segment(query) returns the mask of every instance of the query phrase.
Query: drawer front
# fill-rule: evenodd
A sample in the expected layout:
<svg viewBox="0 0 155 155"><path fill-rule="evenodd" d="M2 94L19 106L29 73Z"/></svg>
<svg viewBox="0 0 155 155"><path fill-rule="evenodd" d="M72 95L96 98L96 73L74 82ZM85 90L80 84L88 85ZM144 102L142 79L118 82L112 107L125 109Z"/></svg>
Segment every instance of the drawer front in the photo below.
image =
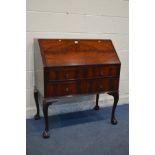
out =
<svg viewBox="0 0 155 155"><path fill-rule="evenodd" d="M48 77L49 81L58 80L65 80L74 79L78 78L78 71L75 69L65 69L62 68L58 69L52 69L54 70L51 69L48 74Z"/></svg>
<svg viewBox="0 0 155 155"><path fill-rule="evenodd" d="M85 94L94 93L104 92L111 91L117 91L119 88L119 79L99 79L97 80L93 80L81 81L80 87L81 93L87 93Z"/></svg>
<svg viewBox="0 0 155 155"><path fill-rule="evenodd" d="M95 78L112 77L119 77L119 70L120 72L119 66L100 66L98 67L81 67L64 68L66 67L62 68L50 69L48 72L48 81L63 80L73 80L80 79Z"/></svg>
<svg viewBox="0 0 155 155"><path fill-rule="evenodd" d="M45 92L45 97L63 96L79 94L90 94L102 92L113 91L117 91L118 89L119 83L119 79L114 79L110 78L112 79L106 79L88 80L82 80L70 82L63 82L51 83L47 84Z"/></svg>
<svg viewBox="0 0 155 155"><path fill-rule="evenodd" d="M97 78L112 77L119 77L119 68L116 66L111 66L107 67L98 67L90 68L86 70L85 71L85 77L88 78Z"/></svg>
<svg viewBox="0 0 155 155"><path fill-rule="evenodd" d="M65 96L73 94L78 94L78 90L77 85L78 87L77 83L73 82L75 83L66 83L52 84L48 84L45 95L46 97L61 96Z"/></svg>

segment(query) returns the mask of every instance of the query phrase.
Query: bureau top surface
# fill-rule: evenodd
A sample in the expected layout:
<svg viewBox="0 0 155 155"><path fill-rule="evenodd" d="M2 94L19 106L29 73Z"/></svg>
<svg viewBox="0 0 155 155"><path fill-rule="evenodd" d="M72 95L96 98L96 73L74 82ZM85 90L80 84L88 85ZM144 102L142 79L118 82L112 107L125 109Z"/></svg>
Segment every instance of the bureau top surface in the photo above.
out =
<svg viewBox="0 0 155 155"><path fill-rule="evenodd" d="M116 52L113 45L111 40L98 40L70 39L38 39L39 44L44 66L71 66L90 65L94 65L113 64L120 64L120 61Z"/></svg>

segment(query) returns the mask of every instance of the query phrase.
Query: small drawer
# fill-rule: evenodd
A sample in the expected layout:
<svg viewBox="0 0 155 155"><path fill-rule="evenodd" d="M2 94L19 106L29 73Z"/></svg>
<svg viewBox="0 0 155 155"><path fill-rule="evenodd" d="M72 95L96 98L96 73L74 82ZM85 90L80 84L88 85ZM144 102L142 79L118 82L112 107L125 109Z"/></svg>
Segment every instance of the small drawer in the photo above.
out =
<svg viewBox="0 0 155 155"><path fill-rule="evenodd" d="M77 70L71 69L66 70L68 69L55 69L57 70L53 70L49 71L49 76L48 74L49 81L56 80L65 80L76 79L77 77Z"/></svg>
<svg viewBox="0 0 155 155"><path fill-rule="evenodd" d="M97 88L98 92L114 91L117 91L119 88L119 79L104 79L102 80L98 80L97 83Z"/></svg>
<svg viewBox="0 0 155 155"><path fill-rule="evenodd" d="M90 68L87 70L85 75L88 77L118 77L119 75L119 67L115 66L102 66L104 67L100 66L102 67L96 67Z"/></svg>
<svg viewBox="0 0 155 155"><path fill-rule="evenodd" d="M103 79L85 80L81 81L80 88L80 92L83 93L87 94L91 93L104 92L110 91L114 91L118 90L119 84L119 79L114 79L110 78L112 79L108 78L110 79Z"/></svg>
<svg viewBox="0 0 155 155"><path fill-rule="evenodd" d="M77 84L76 82L69 83L65 83L59 82L61 83L49 84L48 84L46 89L45 92L45 96L47 97L62 96L73 95L78 93Z"/></svg>

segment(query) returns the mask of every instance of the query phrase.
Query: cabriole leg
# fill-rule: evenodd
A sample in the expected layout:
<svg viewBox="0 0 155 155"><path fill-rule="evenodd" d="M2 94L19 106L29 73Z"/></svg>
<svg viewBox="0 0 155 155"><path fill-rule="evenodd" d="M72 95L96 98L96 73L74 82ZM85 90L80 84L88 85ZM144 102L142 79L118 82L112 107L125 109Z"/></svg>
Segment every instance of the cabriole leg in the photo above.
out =
<svg viewBox="0 0 155 155"><path fill-rule="evenodd" d="M99 99L99 94L97 94L96 97L96 104L94 108L95 110L99 110L99 107L98 103Z"/></svg>
<svg viewBox="0 0 155 155"><path fill-rule="evenodd" d="M45 123L45 130L44 130L42 135L44 139L45 138L49 138L48 129L49 131L48 126L48 105L49 107L48 102L47 103L45 99L44 98L43 105L43 111Z"/></svg>
<svg viewBox="0 0 155 155"><path fill-rule="evenodd" d="M117 92L113 93L109 93L110 96L111 94L114 98L114 103L112 108L111 121L112 124L115 125L117 124L117 120L115 116L115 112L116 108L119 98L119 93Z"/></svg>
<svg viewBox="0 0 155 155"><path fill-rule="evenodd" d="M34 96L36 107L37 112L34 117L35 121L36 120L40 119L39 108L38 95L38 90L35 89L34 92Z"/></svg>

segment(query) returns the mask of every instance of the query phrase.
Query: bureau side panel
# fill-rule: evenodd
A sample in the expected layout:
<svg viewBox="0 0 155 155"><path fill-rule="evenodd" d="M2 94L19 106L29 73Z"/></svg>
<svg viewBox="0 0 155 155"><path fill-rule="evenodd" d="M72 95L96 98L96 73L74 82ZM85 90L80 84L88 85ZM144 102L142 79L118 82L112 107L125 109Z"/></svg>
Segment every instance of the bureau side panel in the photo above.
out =
<svg viewBox="0 0 155 155"><path fill-rule="evenodd" d="M42 96L43 98L44 96L44 78L43 67L43 63L41 54L40 49L38 42L38 40L36 39L34 39L34 62L35 78L35 86L36 88Z"/></svg>

